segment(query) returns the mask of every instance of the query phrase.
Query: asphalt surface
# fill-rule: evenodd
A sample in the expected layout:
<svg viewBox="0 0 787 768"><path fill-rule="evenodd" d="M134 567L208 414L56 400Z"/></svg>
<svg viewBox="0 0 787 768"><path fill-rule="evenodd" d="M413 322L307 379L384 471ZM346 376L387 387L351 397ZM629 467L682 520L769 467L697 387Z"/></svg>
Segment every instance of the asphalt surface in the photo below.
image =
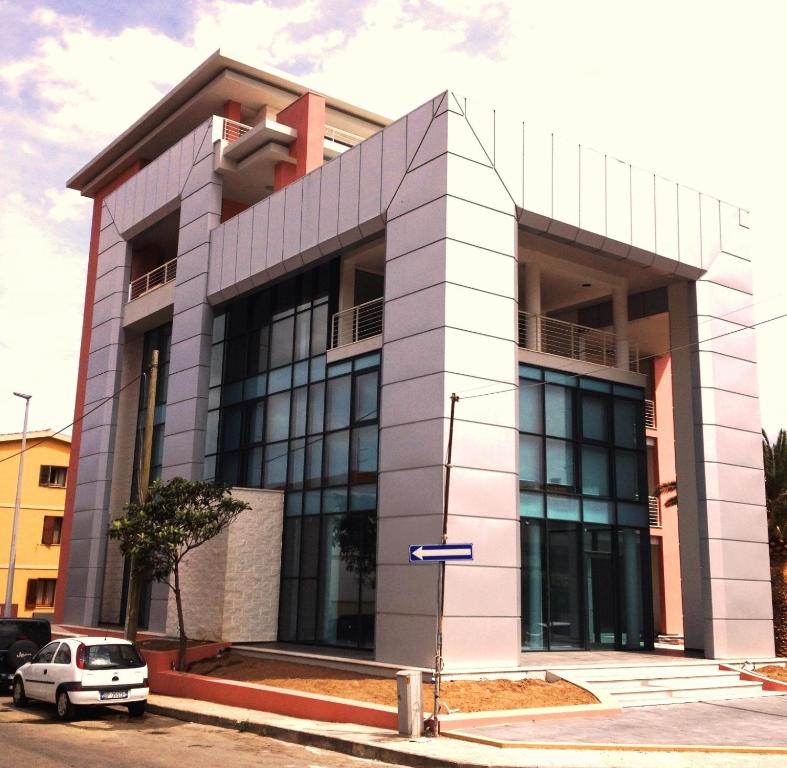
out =
<svg viewBox="0 0 787 768"><path fill-rule="evenodd" d="M268 738L262 736L176 720L149 713L139 719L130 719L125 709L107 707L85 710L71 724L57 721L53 705L32 704L26 709L15 709L7 696L0 695L0 766L16 766L23 768L161 768L186 764L191 768L215 768L220 765L241 768L342 768L347 766L361 768L385 768L386 764Z"/></svg>

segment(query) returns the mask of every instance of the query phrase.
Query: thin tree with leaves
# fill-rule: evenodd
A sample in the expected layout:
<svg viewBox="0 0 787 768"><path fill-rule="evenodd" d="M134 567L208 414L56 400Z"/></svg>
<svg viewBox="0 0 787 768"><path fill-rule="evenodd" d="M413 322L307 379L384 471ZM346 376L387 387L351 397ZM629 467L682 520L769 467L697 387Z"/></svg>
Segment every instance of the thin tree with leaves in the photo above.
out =
<svg viewBox="0 0 787 768"><path fill-rule="evenodd" d="M180 566L186 555L219 534L231 524L241 512L250 508L246 502L231 497L231 489L225 486L203 481L191 481L177 477L165 483L157 481L152 484L144 502L130 502L126 507L126 516L113 521L107 535L119 541L121 553L133 557L136 569L168 585L175 595L179 633L178 669L184 671L187 646L180 575Z"/></svg>

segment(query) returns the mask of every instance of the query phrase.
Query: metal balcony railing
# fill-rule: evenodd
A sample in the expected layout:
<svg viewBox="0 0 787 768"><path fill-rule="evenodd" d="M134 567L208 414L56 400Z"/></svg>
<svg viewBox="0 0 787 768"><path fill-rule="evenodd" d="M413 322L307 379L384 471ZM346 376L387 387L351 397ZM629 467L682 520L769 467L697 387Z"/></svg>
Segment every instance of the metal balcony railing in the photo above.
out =
<svg viewBox="0 0 787 768"><path fill-rule="evenodd" d="M131 282L129 286L128 301L132 301L140 297L161 286L174 280L176 276L177 258L175 258L154 269Z"/></svg>
<svg viewBox="0 0 787 768"><path fill-rule="evenodd" d="M662 526L660 503L658 497L649 496L648 499L649 523L650 527L661 528Z"/></svg>
<svg viewBox="0 0 787 768"><path fill-rule="evenodd" d="M649 428L656 428L656 421L655 404L653 400L645 399L644 403L645 409L645 426Z"/></svg>
<svg viewBox="0 0 787 768"><path fill-rule="evenodd" d="M242 136L252 129L252 127L224 117L223 122L222 137L225 141L232 142L237 141Z"/></svg>
<svg viewBox="0 0 787 768"><path fill-rule="evenodd" d="M525 312L519 312L519 346L541 352L583 361L598 365L612 367L617 366L616 338L614 333ZM629 370L639 371L639 360L637 344L630 343L629 362Z"/></svg>
<svg viewBox="0 0 787 768"><path fill-rule="evenodd" d="M356 145L363 141L362 137L332 126L326 125L324 132L324 137L329 140L351 147Z"/></svg>
<svg viewBox="0 0 787 768"><path fill-rule="evenodd" d="M383 326L383 297L350 308L334 315L332 319L331 338L331 348L337 348L359 341L381 335Z"/></svg>

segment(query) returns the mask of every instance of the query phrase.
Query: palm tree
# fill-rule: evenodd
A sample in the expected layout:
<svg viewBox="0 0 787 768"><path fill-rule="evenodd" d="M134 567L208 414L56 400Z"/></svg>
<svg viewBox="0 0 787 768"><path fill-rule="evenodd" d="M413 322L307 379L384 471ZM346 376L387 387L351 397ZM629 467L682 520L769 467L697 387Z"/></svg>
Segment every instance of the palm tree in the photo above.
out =
<svg viewBox="0 0 787 768"><path fill-rule="evenodd" d="M775 442L771 443L765 431L762 431L763 439L762 444L765 481L766 504L768 520L769 537L773 540L783 541L787 532L787 434L784 429L780 429Z"/></svg>
<svg viewBox="0 0 787 768"><path fill-rule="evenodd" d="M664 507L672 507L677 506L678 502L677 493L677 480L674 480L666 482L660 484L654 489L657 496L661 497L666 494L670 494L664 503Z"/></svg>

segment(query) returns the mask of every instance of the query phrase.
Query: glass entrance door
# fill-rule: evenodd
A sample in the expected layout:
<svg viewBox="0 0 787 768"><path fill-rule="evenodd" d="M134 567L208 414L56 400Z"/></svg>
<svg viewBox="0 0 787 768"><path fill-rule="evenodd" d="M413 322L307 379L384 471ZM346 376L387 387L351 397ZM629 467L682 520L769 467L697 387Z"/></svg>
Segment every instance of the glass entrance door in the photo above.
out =
<svg viewBox="0 0 787 768"><path fill-rule="evenodd" d="M586 526L583 531L586 599L585 612L586 639L588 648L614 648L616 644L616 607L615 603L616 585L613 555L613 545L612 528L606 527Z"/></svg>
<svg viewBox="0 0 787 768"><path fill-rule="evenodd" d="M582 600L582 592L580 584L580 566L579 523L550 521L548 527L549 589L549 643L551 651L583 648L583 641L581 628Z"/></svg>

